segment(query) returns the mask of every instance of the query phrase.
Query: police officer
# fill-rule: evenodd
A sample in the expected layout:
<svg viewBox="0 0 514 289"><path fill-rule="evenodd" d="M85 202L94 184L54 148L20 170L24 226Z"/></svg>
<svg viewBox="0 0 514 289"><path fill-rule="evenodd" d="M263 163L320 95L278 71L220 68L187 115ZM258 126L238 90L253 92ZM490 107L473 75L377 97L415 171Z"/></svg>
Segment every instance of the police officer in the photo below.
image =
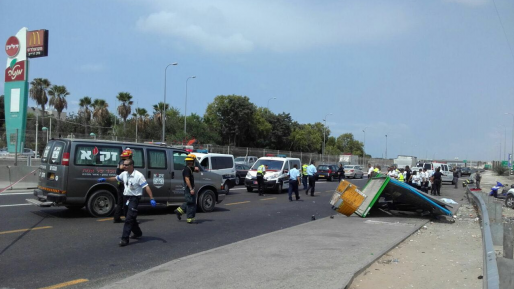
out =
<svg viewBox="0 0 514 289"><path fill-rule="evenodd" d="M261 164L258 168L257 171L257 176L258 190L259 196L264 196L263 191L264 193L264 176L268 167L268 165Z"/></svg>
<svg viewBox="0 0 514 289"><path fill-rule="evenodd" d="M138 208L139 202L142 196L143 187L151 200L151 204L154 208L156 205L152 192L143 174L136 170L134 170L134 162L131 158L123 161L123 165L126 170L116 177L104 178L99 178L97 182L113 181L124 182L124 201L127 208L127 217L126 217L122 235L119 245L121 247L125 246L129 244L129 238L137 239L142 236L142 232L137 221ZM132 231L132 236L129 235Z"/></svg>
<svg viewBox="0 0 514 289"><path fill-rule="evenodd" d="M116 207L114 213L114 223L120 223L122 222L121 218L122 212L125 217L126 217L126 206L124 206L124 199L123 195L124 191L124 186L123 182L118 182L117 200ZM118 166L116 170L116 174L117 176L121 174L125 169L123 165L123 162L128 159L132 159L132 151L129 149L131 148L127 148L122 152L121 156L120 154L121 159Z"/></svg>
<svg viewBox="0 0 514 289"><path fill-rule="evenodd" d="M184 184L184 193L186 202L185 202L178 208L174 211L180 221L181 219L181 215L185 213L187 214L187 224L198 224L195 220L196 208L196 198L194 184L194 176L193 172L195 171L194 164L196 157L194 154L190 154L185 158L186 164L182 172Z"/></svg>
<svg viewBox="0 0 514 289"><path fill-rule="evenodd" d="M297 202L300 199L299 194L298 188L300 180L300 172L297 168L297 164L294 164L293 168L289 171L289 189L288 191L289 201L292 201L292 192L294 191Z"/></svg>
<svg viewBox="0 0 514 289"><path fill-rule="evenodd" d="M341 164L339 164L339 167L337 173L338 171L339 178L339 182L341 182L341 180L345 178L345 174L343 165Z"/></svg>
<svg viewBox="0 0 514 289"><path fill-rule="evenodd" d="M306 190L307 188L307 183L308 179L307 170L308 165L307 164L303 164L302 169L302 178L303 190Z"/></svg>
<svg viewBox="0 0 514 289"><path fill-rule="evenodd" d="M311 191L311 196L314 196L315 184L315 176L317 172L317 170L315 166L315 161L311 161L311 164L308 166L307 171L309 182L309 186L306 191L306 195L308 195L309 191L310 189Z"/></svg>

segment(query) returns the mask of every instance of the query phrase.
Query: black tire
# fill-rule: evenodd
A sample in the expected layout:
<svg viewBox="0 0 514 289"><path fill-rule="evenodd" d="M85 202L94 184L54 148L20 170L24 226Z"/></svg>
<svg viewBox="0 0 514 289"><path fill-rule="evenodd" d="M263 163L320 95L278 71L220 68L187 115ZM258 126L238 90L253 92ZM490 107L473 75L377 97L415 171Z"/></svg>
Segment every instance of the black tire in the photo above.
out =
<svg viewBox="0 0 514 289"><path fill-rule="evenodd" d="M333 177L332 176L328 176L330 177L327 179L327 181L332 182L333 181Z"/></svg>
<svg viewBox="0 0 514 289"><path fill-rule="evenodd" d="M276 188L276 193L278 194L282 193L283 189L283 184L282 182L278 184Z"/></svg>
<svg viewBox="0 0 514 289"><path fill-rule="evenodd" d="M363 172L360 177L360 179L363 179Z"/></svg>
<svg viewBox="0 0 514 289"><path fill-rule="evenodd" d="M99 190L95 192L88 198L86 207L89 214L94 217L106 217L110 216L113 212L115 208L115 197L110 191L106 190Z"/></svg>
<svg viewBox="0 0 514 289"><path fill-rule="evenodd" d="M514 196L512 195L508 195L505 201L505 205L510 208L514 209Z"/></svg>
<svg viewBox="0 0 514 289"><path fill-rule="evenodd" d="M237 186L241 184L241 180L239 176L236 176L235 183L236 187Z"/></svg>
<svg viewBox="0 0 514 289"><path fill-rule="evenodd" d="M207 189L202 191L201 190L199 197L198 202L198 206L202 212L211 212L215 209L216 198L215 193L211 190Z"/></svg>
<svg viewBox="0 0 514 289"><path fill-rule="evenodd" d="M248 187L247 185L246 190L247 188L247 192L253 192L253 187Z"/></svg>

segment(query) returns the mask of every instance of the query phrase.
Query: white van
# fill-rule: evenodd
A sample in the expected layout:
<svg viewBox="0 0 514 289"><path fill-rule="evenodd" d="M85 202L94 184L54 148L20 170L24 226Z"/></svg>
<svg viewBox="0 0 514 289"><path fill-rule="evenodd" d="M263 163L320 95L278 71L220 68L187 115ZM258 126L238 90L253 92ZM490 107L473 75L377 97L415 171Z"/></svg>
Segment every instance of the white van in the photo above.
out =
<svg viewBox="0 0 514 289"><path fill-rule="evenodd" d="M223 177L224 184L228 185L227 188L231 188L235 185L236 173L235 164L233 155L226 154L208 153L194 153L201 166L206 170L217 174Z"/></svg>
<svg viewBox="0 0 514 289"><path fill-rule="evenodd" d="M450 165L442 163L433 163L434 169L434 170L439 167L442 174L442 182L449 182L453 183L453 175L452 168Z"/></svg>
<svg viewBox="0 0 514 289"><path fill-rule="evenodd" d="M289 180L288 171L296 164L298 169L301 171L301 162L299 158L267 157L261 157L256 161L248 172L245 179L245 185L248 192L252 192L254 189L258 189L257 180L257 170L260 165L269 165L264 176L264 186L265 190L271 189L277 193L281 193L283 189L289 189Z"/></svg>
<svg viewBox="0 0 514 289"><path fill-rule="evenodd" d="M236 164L245 164L249 166L252 166L258 159L258 157L254 156L238 156L240 157L236 157L235 160Z"/></svg>

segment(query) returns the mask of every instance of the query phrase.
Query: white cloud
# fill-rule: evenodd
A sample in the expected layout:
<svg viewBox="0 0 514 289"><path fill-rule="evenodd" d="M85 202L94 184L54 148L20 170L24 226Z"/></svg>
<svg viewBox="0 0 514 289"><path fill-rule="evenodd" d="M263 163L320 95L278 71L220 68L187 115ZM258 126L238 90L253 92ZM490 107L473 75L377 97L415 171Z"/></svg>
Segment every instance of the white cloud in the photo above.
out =
<svg viewBox="0 0 514 289"><path fill-rule="evenodd" d="M92 63L90 64L86 64L82 65L77 68L78 71L87 72L97 72L105 70L105 66L102 64L96 63Z"/></svg>
<svg viewBox="0 0 514 289"><path fill-rule="evenodd" d="M486 4L491 0L444 0L447 2L452 2L465 5L472 6L481 6Z"/></svg>
<svg viewBox="0 0 514 289"><path fill-rule="evenodd" d="M366 2L356 1L333 1L329 2L299 1L208 1L204 0L190 1L159 0L152 2L155 12L140 18L135 25L141 31L169 37L171 42L191 44L213 52L243 53L260 49L280 52L293 51L344 44L371 43L391 38L403 33L410 27L412 20L409 12L404 7L379 1Z"/></svg>

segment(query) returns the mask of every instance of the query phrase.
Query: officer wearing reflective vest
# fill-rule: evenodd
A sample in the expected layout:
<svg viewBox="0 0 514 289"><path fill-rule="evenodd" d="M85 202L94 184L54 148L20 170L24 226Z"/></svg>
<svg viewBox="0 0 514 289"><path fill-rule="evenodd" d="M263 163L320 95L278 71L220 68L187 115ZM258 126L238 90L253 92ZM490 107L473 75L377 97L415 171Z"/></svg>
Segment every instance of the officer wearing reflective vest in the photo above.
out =
<svg viewBox="0 0 514 289"><path fill-rule="evenodd" d="M302 178L303 190L306 190L307 188L307 183L308 179L307 170L308 166L307 164L303 164L302 169Z"/></svg>
<svg viewBox="0 0 514 289"><path fill-rule="evenodd" d="M258 190L259 196L263 196L264 188L264 176L268 167L268 165L261 164L258 168L257 171L257 176Z"/></svg>
<svg viewBox="0 0 514 289"><path fill-rule="evenodd" d="M402 169L401 169L397 176L398 176L397 179L398 177L398 181L403 182L405 182L404 170Z"/></svg>
<svg viewBox="0 0 514 289"><path fill-rule="evenodd" d="M195 218L196 210L196 198L194 184L194 176L193 172L195 171L194 164L196 157L193 153L185 157L186 165L183 170L182 173L184 184L184 193L186 202L185 202L178 208L174 212L179 220L181 220L181 215L187 213L187 224L196 224Z"/></svg>
<svg viewBox="0 0 514 289"><path fill-rule="evenodd" d="M114 213L114 223L120 223L122 222L121 218L122 212L124 217L126 217L126 207L124 204L124 199L123 195L124 189L124 183L122 182L118 182L118 186L117 197L116 207ZM130 148L126 148L121 154L120 156L121 160L120 161L117 169L116 170L116 174L117 176L121 174L125 169L123 165L123 162L128 159L132 159L133 154Z"/></svg>

